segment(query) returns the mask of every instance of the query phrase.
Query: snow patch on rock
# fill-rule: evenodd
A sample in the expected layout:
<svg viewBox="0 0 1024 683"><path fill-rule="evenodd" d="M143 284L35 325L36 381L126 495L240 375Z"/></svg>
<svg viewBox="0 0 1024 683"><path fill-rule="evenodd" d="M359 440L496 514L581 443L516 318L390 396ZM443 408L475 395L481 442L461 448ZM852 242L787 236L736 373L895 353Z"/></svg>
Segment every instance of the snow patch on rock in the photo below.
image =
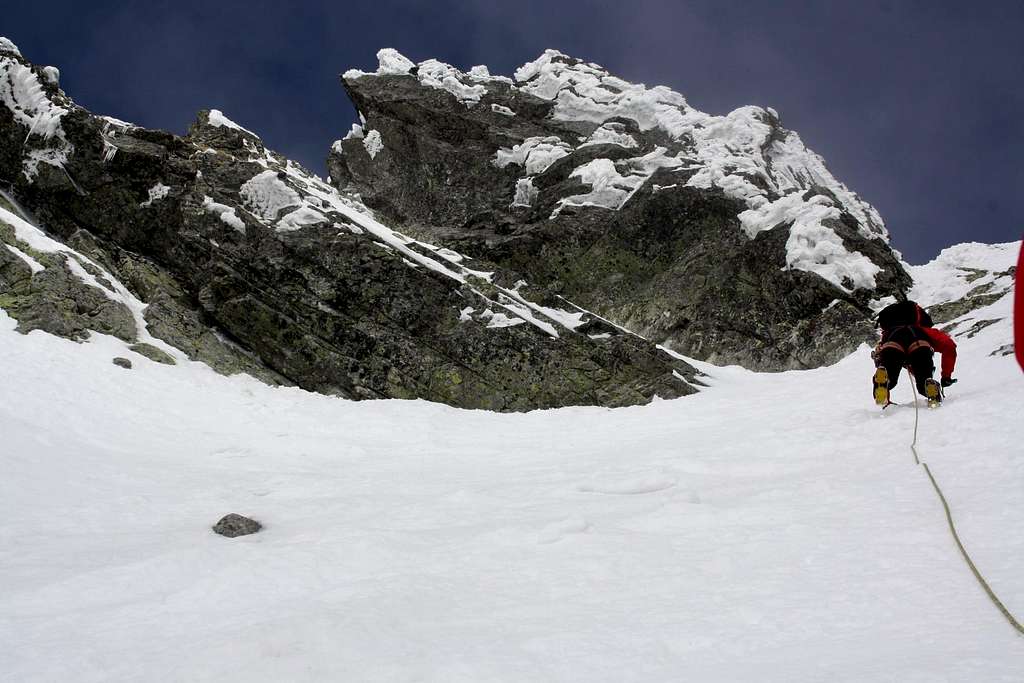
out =
<svg viewBox="0 0 1024 683"><path fill-rule="evenodd" d="M244 223L235 212L235 208L214 201L210 196L204 196L203 207L207 212L217 216L226 224L242 234L246 234L246 227Z"/></svg>
<svg viewBox="0 0 1024 683"><path fill-rule="evenodd" d="M838 220L842 214L828 197L817 195L805 200L800 193L793 193L775 201L763 204L757 209L750 209L738 215L744 232L752 239L760 232L791 223L789 238L786 243L787 267L815 273L847 292L857 288L874 289L875 277L882 270L862 253L847 251L840 236L832 229L825 225L825 221Z"/></svg>
<svg viewBox="0 0 1024 683"><path fill-rule="evenodd" d="M0 53L6 52L19 57L22 56L19 49L12 41L5 37L0 37Z"/></svg>
<svg viewBox="0 0 1024 683"><path fill-rule="evenodd" d="M605 158L595 159L577 168L572 172L571 177L579 178L582 183L591 185L592 189L589 193L565 197L558 202L552 216L556 216L565 206L594 206L617 210L636 192L658 168L678 168L682 163L678 158L666 155L666 148L658 147L647 155L624 160L617 163Z"/></svg>
<svg viewBox="0 0 1024 683"><path fill-rule="evenodd" d="M259 139L258 135L234 122L217 109L211 109L208 118L209 124L215 127L225 127L245 133Z"/></svg>
<svg viewBox="0 0 1024 683"><path fill-rule="evenodd" d="M327 222L327 218L320 212L308 206L301 206L282 217L277 223L275 227L278 232L289 232L298 230L308 226Z"/></svg>
<svg viewBox="0 0 1024 683"><path fill-rule="evenodd" d="M946 248L934 259L926 264L917 266L903 265L915 282L909 294L910 298L926 306L955 301L963 298L973 290L988 294L1010 290L1014 285L1014 277L1009 274L1011 268L1015 267L1021 247L1021 241L995 244L986 244L974 242L961 244ZM1021 273L1016 273L1017 278L1021 277Z"/></svg>
<svg viewBox="0 0 1024 683"><path fill-rule="evenodd" d="M378 51L378 70L372 74L355 69L350 69L343 74L343 79L352 80L368 76L397 75L414 75L424 85L432 88L444 90L450 93L467 106L472 106L478 103L487 90L485 83L498 81L512 83L508 78L491 76L486 66L475 66L466 74L453 66L434 59L425 60L417 65L393 48L386 48ZM411 74L415 67L416 73Z"/></svg>
<svg viewBox="0 0 1024 683"><path fill-rule="evenodd" d="M487 91L486 87L482 85L467 85L460 80L460 76L466 76L455 67L436 60L432 59L419 63L418 68L418 77L421 83L433 88L446 90L467 106L475 105Z"/></svg>
<svg viewBox="0 0 1024 683"><path fill-rule="evenodd" d="M568 155L573 148L556 136L532 137L526 139L522 143L511 148L500 148L496 152L492 163L500 169L512 164L522 165L528 175L536 175L542 173L552 164L559 159Z"/></svg>
<svg viewBox="0 0 1024 683"><path fill-rule="evenodd" d="M299 194L278 177L277 171L267 170L256 175L241 186L239 192L246 209L265 220L275 220L282 209L300 204L301 200Z"/></svg>
<svg viewBox="0 0 1024 683"><path fill-rule="evenodd" d="M10 252L17 256L27 264L33 274L45 270L45 267L30 255L9 244L4 244Z"/></svg>
<svg viewBox="0 0 1024 683"><path fill-rule="evenodd" d="M158 181L153 187L149 188L147 200L139 204L140 208L148 208L156 201L164 199L168 194L170 190L170 187Z"/></svg>

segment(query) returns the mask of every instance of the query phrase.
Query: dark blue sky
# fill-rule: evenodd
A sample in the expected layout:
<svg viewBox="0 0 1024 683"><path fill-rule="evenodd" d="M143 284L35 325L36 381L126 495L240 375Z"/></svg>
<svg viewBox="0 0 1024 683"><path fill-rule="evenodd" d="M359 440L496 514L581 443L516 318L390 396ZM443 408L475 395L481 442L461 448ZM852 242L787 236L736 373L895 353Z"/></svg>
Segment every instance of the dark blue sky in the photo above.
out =
<svg viewBox="0 0 1024 683"><path fill-rule="evenodd" d="M808 2L639 1L635 2L370 1L109 3L57 1L5 7L0 33L12 39L31 61L59 66L65 90L85 107L146 126L184 132L200 108L219 108L241 124L261 134L270 146L321 173L329 143L345 133L354 115L336 75L350 67L373 70L379 47L395 47L415 61L434 57L463 68L482 63L505 75L549 46L599 64L631 81L667 85L683 93L694 107L719 115L745 103L776 107L786 127L799 131L807 144L824 157L833 173L880 210L896 245L912 263L924 262L952 242L1018 240L1024 228L1020 210L1024 175L1024 2L912 2L908 1Z"/></svg>

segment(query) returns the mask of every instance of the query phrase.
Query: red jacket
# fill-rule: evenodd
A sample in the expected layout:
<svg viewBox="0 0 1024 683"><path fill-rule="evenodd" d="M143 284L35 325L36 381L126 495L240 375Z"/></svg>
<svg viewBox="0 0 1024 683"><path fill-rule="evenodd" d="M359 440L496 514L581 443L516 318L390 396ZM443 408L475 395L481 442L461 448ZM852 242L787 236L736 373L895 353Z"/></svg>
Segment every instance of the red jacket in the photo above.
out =
<svg viewBox="0 0 1024 683"><path fill-rule="evenodd" d="M1015 349L1016 357L1023 371L1024 369L1024 286L1021 285L1021 275L1024 270L1024 245L1022 245L1018 261L1016 272L1014 313L1014 327Z"/></svg>
<svg viewBox="0 0 1024 683"><path fill-rule="evenodd" d="M940 353L942 357L941 362L941 378L951 378L954 370L957 353L957 347L955 342L951 336L940 330L932 327L921 327L921 330L925 333L934 349Z"/></svg>

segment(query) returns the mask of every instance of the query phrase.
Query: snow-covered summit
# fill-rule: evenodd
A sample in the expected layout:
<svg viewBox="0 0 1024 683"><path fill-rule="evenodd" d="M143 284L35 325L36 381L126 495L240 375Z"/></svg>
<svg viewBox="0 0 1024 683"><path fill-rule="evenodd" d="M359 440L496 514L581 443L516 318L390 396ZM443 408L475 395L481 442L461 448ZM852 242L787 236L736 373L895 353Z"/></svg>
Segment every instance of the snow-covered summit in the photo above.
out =
<svg viewBox="0 0 1024 683"><path fill-rule="evenodd" d="M551 49L504 79L479 66L465 72L432 59L416 64L390 49L379 52L377 72L348 71L342 78L361 121L332 148L329 164L336 187L357 192L372 206L450 246L481 257L502 259L534 281L538 272L561 283L568 295L606 305L603 315L664 343L670 341L703 358L724 334L737 349L715 360L747 362L750 347L794 346L773 361L756 360L756 367L791 367L812 329L831 328L833 323L811 322L820 316L841 318L843 327L856 317L870 315L870 301L900 294L909 283L878 212L829 172L822 158L807 147L797 133L784 129L776 110L750 105L720 116L701 112L671 88L631 83L596 65ZM738 307L763 302L765 313L752 329L734 330L724 324L722 289L730 291ZM830 306L838 298L858 309L839 314ZM732 276L703 273L708 259ZM359 138L373 133L373 145Z"/></svg>
<svg viewBox="0 0 1024 683"><path fill-rule="evenodd" d="M623 120L634 121L641 134L650 134L650 142L634 154L581 161L571 175L592 188L590 192L561 196L549 218L557 217L564 207L594 207L619 210L646 184L658 169L673 169L680 175L679 186L719 190L745 204L748 210L741 217L742 228L749 238L784 223L791 226L785 266L818 274L842 289L874 289L879 268L866 256L846 248L832 224L846 214L853 217L863 238L889 240L880 213L830 173L821 157L806 147L799 135L783 128L776 110L748 105L722 116L708 114L691 107L683 95L665 86L648 87L618 78L599 65L578 60L552 49L516 70L513 79L491 76L486 67L475 67L467 73L433 59L416 64L391 48L378 51L379 67L373 74L351 69L343 75L346 82L370 76L415 76L423 85L448 91L466 107L480 106L486 94L495 100L485 105L506 116L515 116L515 105L503 103L523 93L552 103L550 119L571 124L591 124L593 133L580 139L565 135L555 141L556 159L593 144L610 144L630 150L641 146L631 133L608 128ZM552 147L551 135L527 137L518 146L495 149L495 163L504 168L518 151ZM521 207L531 194L523 192L550 164L538 167L533 155L515 182L516 192L510 206Z"/></svg>
<svg viewBox="0 0 1024 683"><path fill-rule="evenodd" d="M718 187L729 195L742 200L756 212L784 196L818 188L826 189L840 206L856 217L865 236L888 237L883 222L877 211L832 176L825 166L823 159L805 146L798 134L782 129L776 110L754 106L741 107L724 116L709 115L690 106L682 95L664 86L648 87L627 82L594 63L585 63L554 50L548 50L539 58L522 66L515 73L516 87L535 96L555 102L552 118L568 121L589 121L599 125L619 117L634 120L643 132L658 128L685 148L673 155L679 166L698 167L686 184L697 187ZM748 233L771 228L778 223L762 219L758 215L743 221Z"/></svg>

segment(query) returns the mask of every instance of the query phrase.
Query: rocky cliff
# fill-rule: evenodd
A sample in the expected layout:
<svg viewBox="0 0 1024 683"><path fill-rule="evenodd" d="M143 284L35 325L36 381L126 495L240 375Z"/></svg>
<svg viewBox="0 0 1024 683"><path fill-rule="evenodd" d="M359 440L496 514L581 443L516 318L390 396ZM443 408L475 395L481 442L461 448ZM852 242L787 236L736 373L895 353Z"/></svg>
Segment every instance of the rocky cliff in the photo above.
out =
<svg viewBox="0 0 1024 683"><path fill-rule="evenodd" d="M699 358L767 370L817 366L836 361L872 337L872 302L905 292L910 283L877 212L833 176L795 132L784 129L775 110L746 106L724 116L710 116L691 107L683 96L668 89L627 83L599 67L550 50L509 77L493 76L482 66L465 73L432 59L416 65L393 50L381 50L376 72L347 71L341 78L362 119L333 147L329 160L332 182L341 190L359 193L364 202L411 234L490 261L672 349Z"/></svg>
<svg viewBox="0 0 1024 683"><path fill-rule="evenodd" d="M57 69L32 65L7 39L0 40L0 236L0 305L26 332L35 328L81 340L94 331L119 337L138 351L166 362L202 361L223 372L248 372L269 381L355 398L423 398L465 407L512 410L582 404L627 405L693 393L698 372L654 344L552 294L539 280L520 281L517 270L489 266L446 248L405 235L379 221L355 196L337 191L315 175L266 148L260 138L216 111L204 112L184 137L93 114L76 105L59 87Z"/></svg>

